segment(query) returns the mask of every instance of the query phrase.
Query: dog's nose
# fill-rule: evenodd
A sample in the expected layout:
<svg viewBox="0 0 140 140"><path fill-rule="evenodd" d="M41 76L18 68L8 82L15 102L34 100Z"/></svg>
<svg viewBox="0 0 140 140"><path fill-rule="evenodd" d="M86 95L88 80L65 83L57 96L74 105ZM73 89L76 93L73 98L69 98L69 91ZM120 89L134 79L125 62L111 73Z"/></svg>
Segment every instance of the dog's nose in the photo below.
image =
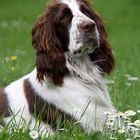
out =
<svg viewBox="0 0 140 140"><path fill-rule="evenodd" d="M95 27L96 27L95 23L91 21L85 21L81 22L78 26L79 30L85 31L86 32L90 32L95 31Z"/></svg>

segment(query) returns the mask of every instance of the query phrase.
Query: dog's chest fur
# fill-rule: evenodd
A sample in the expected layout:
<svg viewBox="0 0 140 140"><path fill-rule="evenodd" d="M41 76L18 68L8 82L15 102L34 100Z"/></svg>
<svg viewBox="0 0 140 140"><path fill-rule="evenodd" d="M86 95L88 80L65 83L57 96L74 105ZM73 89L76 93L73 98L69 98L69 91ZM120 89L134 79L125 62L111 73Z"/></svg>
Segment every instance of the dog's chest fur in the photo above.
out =
<svg viewBox="0 0 140 140"><path fill-rule="evenodd" d="M36 79L36 69L29 74L22 78L10 84L5 90L9 103L9 105L13 113L21 112L16 116L16 120L19 121L21 116L26 119L30 119L33 115L35 118L34 113L38 111L42 112L46 115L45 119L49 126L53 122L57 120L58 117L64 118L65 115L69 120L70 118L75 121L80 121L81 126L89 131L96 129L101 129L107 118L103 114L103 112L108 111L113 112L114 108L111 103L111 102L104 79L102 78L101 74L96 65L91 64L88 60L84 60L88 62L69 60L67 62L67 66L70 71L70 76L65 77L63 86L56 86L50 83L47 77L44 83L39 83ZM50 119L47 114L50 114L51 110L53 113L52 121L51 123ZM7 118L4 122L8 122ZM48 110L45 112L43 111Z"/></svg>

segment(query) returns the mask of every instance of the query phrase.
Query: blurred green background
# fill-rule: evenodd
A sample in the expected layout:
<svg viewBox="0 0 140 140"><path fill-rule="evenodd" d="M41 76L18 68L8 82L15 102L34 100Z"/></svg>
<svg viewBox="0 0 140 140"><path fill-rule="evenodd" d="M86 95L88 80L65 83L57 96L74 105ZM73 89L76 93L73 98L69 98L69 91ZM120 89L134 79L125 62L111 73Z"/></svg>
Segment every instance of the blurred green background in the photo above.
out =
<svg viewBox="0 0 140 140"><path fill-rule="evenodd" d="M105 21L109 37L110 43L111 43L116 60L116 67L112 75L108 77L110 79L114 81L114 83L109 85L110 94L115 105L119 110L134 109L140 108L140 55L139 57L140 49L140 0L91 0L92 5L98 11ZM44 11L48 2L47 0L0 0L0 86L4 86L25 74L29 72L34 68L35 60L35 53L32 47L31 42L31 30L33 26L37 16L41 15ZM130 75L138 79L130 81L126 78L126 74ZM16 62L11 62L11 56L17 56Z"/></svg>

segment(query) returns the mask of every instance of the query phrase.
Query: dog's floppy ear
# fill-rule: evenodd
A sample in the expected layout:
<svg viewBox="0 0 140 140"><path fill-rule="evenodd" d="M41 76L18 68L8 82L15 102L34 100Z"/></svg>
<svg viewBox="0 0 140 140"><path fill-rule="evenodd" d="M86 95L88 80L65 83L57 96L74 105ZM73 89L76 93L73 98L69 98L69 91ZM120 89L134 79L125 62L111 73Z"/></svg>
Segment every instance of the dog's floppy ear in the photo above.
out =
<svg viewBox="0 0 140 140"><path fill-rule="evenodd" d="M103 72L109 74L113 69L115 64L115 60L112 53L112 50L108 41L107 33L105 28L104 23L102 19L97 13L96 11L91 8L90 9L90 14L92 19L96 22L100 37L100 45L94 52L89 55L92 61L96 63L102 71ZM85 2L89 7L89 3L85 1Z"/></svg>
<svg viewBox="0 0 140 140"><path fill-rule="evenodd" d="M51 18L51 14L53 14L48 10L44 15L37 19L35 25L32 30L32 44L33 46L36 50L36 55L37 55L36 59L37 77L40 82L43 80L46 75L48 79L49 79L56 85L62 85L64 76L65 75L67 71L66 64L65 64L66 62L63 50L60 42L56 35L53 22Z"/></svg>

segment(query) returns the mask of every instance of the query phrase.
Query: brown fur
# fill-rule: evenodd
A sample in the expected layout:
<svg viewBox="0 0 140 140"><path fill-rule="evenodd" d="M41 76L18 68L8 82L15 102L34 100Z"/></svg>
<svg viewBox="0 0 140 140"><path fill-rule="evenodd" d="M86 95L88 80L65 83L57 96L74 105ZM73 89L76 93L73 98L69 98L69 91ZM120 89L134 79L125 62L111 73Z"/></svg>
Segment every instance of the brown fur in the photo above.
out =
<svg viewBox="0 0 140 140"><path fill-rule="evenodd" d="M49 79L56 85L62 86L64 76L69 73L68 72L66 65L66 61L65 59L64 52L67 51L69 42L69 34L68 30L72 19L72 14L68 9L68 7L64 4L54 1L55 2L50 5L49 5L44 15L37 19L37 21L34 26L32 32L32 43L37 52L36 64L37 72L37 77L40 82L44 79L45 75ZM98 30L99 30L100 38L100 47L96 49L93 53L89 54L91 61L95 62L99 67L103 73L107 73L108 75L112 71L115 64L115 62L110 45L107 38L107 33L105 29L104 23L102 19L90 6L88 1L86 0L76 0L79 2L81 9L82 12L96 22ZM68 18L63 18L63 17L67 17Z"/></svg>
<svg viewBox="0 0 140 140"><path fill-rule="evenodd" d="M82 8L81 7L82 12L86 14L89 17L94 20L97 25L98 30L100 35L100 47L95 50L94 52L89 55L92 61L96 63L102 71L103 72L109 74L110 74L113 69L115 64L115 60L112 53L112 50L108 41L107 32L105 28L105 27L104 23L102 19L97 13L94 9L91 8L89 2L86 0L78 0L78 1L80 4Z"/></svg>
<svg viewBox="0 0 140 140"><path fill-rule="evenodd" d="M66 52L69 41L68 34L68 26L70 23L72 18L72 14L71 13L66 5L58 4L54 4L56 5L50 5L44 15L37 19L37 21L32 31L32 43L34 47L37 51L37 58L36 62L37 72L37 77L39 81L44 80L44 76L46 76L56 85L62 85L64 76L68 73L66 66L66 62L64 54L64 50ZM61 16L62 13L69 14L70 18L69 17L64 20ZM60 17L61 19L61 21L60 22ZM61 10L58 9L63 9Z"/></svg>
<svg viewBox="0 0 140 140"><path fill-rule="evenodd" d="M73 122L77 121L73 118L74 117L70 115L63 111L64 110L59 109L52 104L49 103L44 100L39 96L37 94L33 88L32 87L29 81L27 80L25 80L24 83L24 87L25 95L27 99L30 113L33 115L34 115L35 118L40 118L38 119L42 120L51 126L55 129L56 129L57 125L57 123L60 123L60 129L62 126L63 128L66 123L65 121L67 120L68 121Z"/></svg>
<svg viewBox="0 0 140 140"><path fill-rule="evenodd" d="M7 96L4 90L5 89L0 89L0 117L9 117L10 115L8 101Z"/></svg>

